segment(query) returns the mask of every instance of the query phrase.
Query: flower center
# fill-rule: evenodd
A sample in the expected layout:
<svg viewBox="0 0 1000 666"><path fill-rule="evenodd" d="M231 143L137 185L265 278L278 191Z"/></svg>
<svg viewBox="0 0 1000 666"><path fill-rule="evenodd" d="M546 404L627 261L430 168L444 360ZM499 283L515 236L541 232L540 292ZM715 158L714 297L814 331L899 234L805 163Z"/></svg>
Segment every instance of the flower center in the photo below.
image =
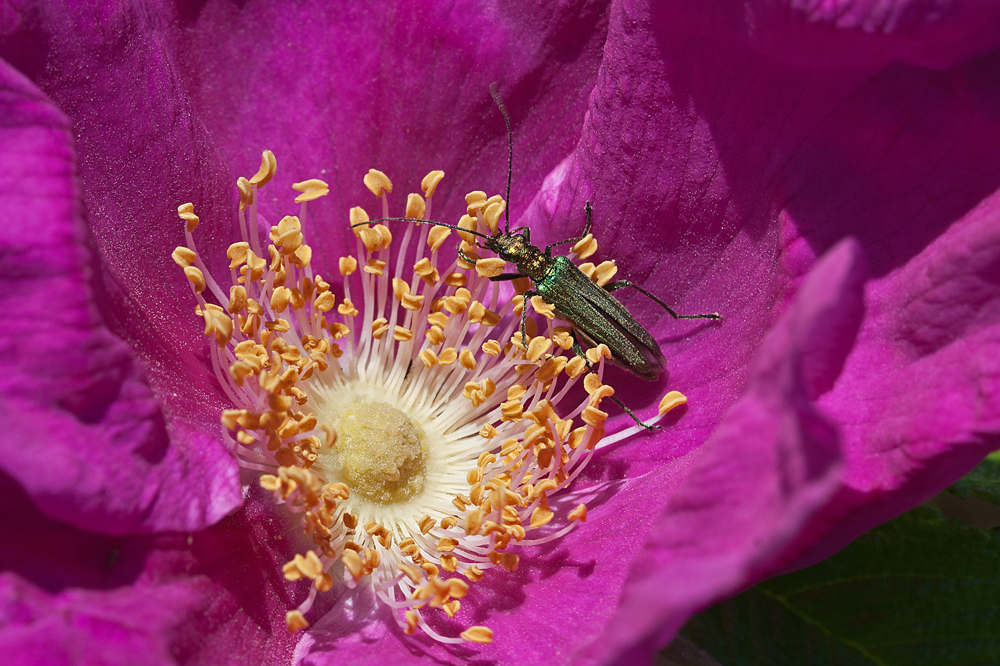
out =
<svg viewBox="0 0 1000 666"><path fill-rule="evenodd" d="M335 427L339 437L333 446L335 453L329 456L320 456L317 466L335 465L347 486L355 493L373 502L384 504L407 500L423 491L425 479L426 438L422 429L402 411L382 401L365 401L353 405L338 416Z"/></svg>
<svg viewBox="0 0 1000 666"><path fill-rule="evenodd" d="M486 626L470 626L455 637L434 615L456 616L469 589L492 568L495 576L518 568L520 549L553 542L586 521L588 492L573 488L574 501L549 504L550 496L569 490L600 444L625 438L639 427L605 438L603 401L615 392L601 380L609 350L602 344L581 354L569 327L554 325L554 308L536 295L525 303L526 283L513 281L519 296L508 298L497 280L506 267L503 258L480 258L472 231L497 235L506 202L477 190L466 195L467 211L455 226L431 221L432 196L444 173L433 170L406 200L405 219L390 217L391 180L374 169L363 180L382 207L381 219L372 221L360 206L350 210L351 228L357 239L355 256L314 257L302 231L308 203L329 193L327 184L317 179L295 183L299 215L287 215L269 228L269 246L261 242L257 192L275 176L275 155L266 150L257 175L239 179L241 237L227 249L232 284L217 283L196 251L193 233L200 222L190 202L177 208L186 225L185 243L172 254L191 283L205 327L214 374L234 406L221 414L222 436L243 468L260 472L259 484L295 515L314 546L282 567L286 580L312 580L308 599L285 615L289 631L302 630L317 592L365 584L390 608L406 635L419 630L438 641L488 643L494 635ZM607 281L615 270L613 261L578 268L599 285ZM462 240L458 259L439 251L454 228ZM596 251L596 240L578 242L571 250L582 259ZM674 391L661 402L660 415L685 399ZM395 243L389 220L403 237ZM581 382L586 393L570 390Z"/></svg>

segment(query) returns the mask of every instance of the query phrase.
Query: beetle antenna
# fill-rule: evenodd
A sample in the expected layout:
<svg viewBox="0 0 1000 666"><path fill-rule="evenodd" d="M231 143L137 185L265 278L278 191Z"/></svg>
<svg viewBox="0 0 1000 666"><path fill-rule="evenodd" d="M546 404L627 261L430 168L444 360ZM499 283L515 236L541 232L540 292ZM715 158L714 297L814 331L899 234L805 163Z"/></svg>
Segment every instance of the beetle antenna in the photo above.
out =
<svg viewBox="0 0 1000 666"><path fill-rule="evenodd" d="M506 108L499 94L498 84L494 82L490 87L490 94L498 107L505 121L508 141L508 174L506 192L505 219L505 234L509 234L509 220L510 198L513 152L513 138L510 118Z"/></svg>
<svg viewBox="0 0 1000 666"><path fill-rule="evenodd" d="M420 219L416 218L396 217L388 217L357 223L350 226L351 229L362 226L374 224L387 221L414 222L444 227L467 233L487 239L492 238L485 234L462 227L439 222Z"/></svg>

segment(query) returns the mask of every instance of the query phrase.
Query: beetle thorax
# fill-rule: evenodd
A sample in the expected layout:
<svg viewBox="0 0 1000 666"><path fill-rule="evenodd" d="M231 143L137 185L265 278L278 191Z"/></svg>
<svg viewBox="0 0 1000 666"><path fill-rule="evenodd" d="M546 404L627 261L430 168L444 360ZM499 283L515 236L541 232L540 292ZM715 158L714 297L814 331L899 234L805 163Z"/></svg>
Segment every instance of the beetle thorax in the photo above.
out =
<svg viewBox="0 0 1000 666"><path fill-rule="evenodd" d="M519 272L529 276L532 280L537 281L543 278L547 270L549 263L539 249L531 244L529 240L520 234L499 234L486 241L484 245L506 261L513 263L517 266Z"/></svg>

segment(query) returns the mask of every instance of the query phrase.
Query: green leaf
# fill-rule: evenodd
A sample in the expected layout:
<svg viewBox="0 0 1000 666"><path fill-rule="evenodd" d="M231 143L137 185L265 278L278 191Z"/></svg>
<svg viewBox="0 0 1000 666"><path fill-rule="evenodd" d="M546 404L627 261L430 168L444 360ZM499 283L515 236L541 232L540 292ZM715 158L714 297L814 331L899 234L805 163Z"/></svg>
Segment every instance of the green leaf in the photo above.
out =
<svg viewBox="0 0 1000 666"><path fill-rule="evenodd" d="M811 567L767 581L692 618L681 634L724 666L763 665L810 665L955 666L1000 664L1000 531L985 532L945 518L935 509L920 507L863 535L838 554Z"/></svg>
<svg viewBox="0 0 1000 666"><path fill-rule="evenodd" d="M950 490L960 497L975 496L1000 506L1000 451L991 454L981 463L964 477L955 483Z"/></svg>

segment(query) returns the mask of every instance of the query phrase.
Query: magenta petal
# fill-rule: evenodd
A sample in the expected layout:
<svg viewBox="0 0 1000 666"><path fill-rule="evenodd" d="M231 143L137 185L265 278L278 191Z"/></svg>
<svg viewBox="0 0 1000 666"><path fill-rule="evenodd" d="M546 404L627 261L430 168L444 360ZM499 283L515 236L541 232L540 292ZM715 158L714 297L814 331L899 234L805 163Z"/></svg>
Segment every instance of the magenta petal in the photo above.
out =
<svg viewBox="0 0 1000 666"><path fill-rule="evenodd" d="M993 196L951 227L906 266L868 286L870 313L843 373L833 390L819 401L823 409L841 423L847 466L844 489L816 521L816 529L829 531L821 543L812 543L814 534L803 534L799 544L804 562L827 557L861 533L915 505L972 468L1000 442L1000 303L1000 197Z"/></svg>
<svg viewBox="0 0 1000 666"><path fill-rule="evenodd" d="M746 396L729 410L718 429L702 449L698 463L670 499L646 543L644 552L633 562L615 619L578 655L587 663L600 663L639 645L652 649L671 635L689 614L742 588L767 572L788 544L840 487L841 466L835 425L810 400L816 376L839 370L863 314L862 291L865 272L857 244L848 240L829 252L808 276L795 301L763 342L751 370Z"/></svg>
<svg viewBox="0 0 1000 666"><path fill-rule="evenodd" d="M18 535L16 548L0 548L0 662L17 666L77 664L178 664L214 666L253 664L265 666L288 664L295 639L286 631L282 612L302 601L303 586L289 586L279 568L301 544L278 540L280 551L269 544L270 536L285 529L272 515L270 499L264 507L252 495L242 511L199 533L117 538L82 531L44 517L15 483L0 474L0 499L7 510L0 515L0 531Z"/></svg>
<svg viewBox="0 0 1000 666"><path fill-rule="evenodd" d="M112 534L143 531L196 529L216 521L239 504L236 468L227 451L201 434L185 437L175 426L176 444L171 447L160 406L128 346L106 329L96 310L90 286L90 259L77 198L72 144L66 119L27 81L0 62L0 152L8 166L0 183L0 206L16 213L17 225L9 225L0 256L0 275L7 285L0 296L5 319L0 335L0 413L6 425L0 437L0 466L20 482L49 515L79 527Z"/></svg>
<svg viewBox="0 0 1000 666"><path fill-rule="evenodd" d="M941 0L930 3L919 0L871 0L860 2L837 0L781 0L752 0L739 7L740 17L751 43L774 56L797 63L859 66L876 68L900 61L931 68L944 69L967 58L988 52L1000 44L1000 7L995 3L964 0Z"/></svg>

